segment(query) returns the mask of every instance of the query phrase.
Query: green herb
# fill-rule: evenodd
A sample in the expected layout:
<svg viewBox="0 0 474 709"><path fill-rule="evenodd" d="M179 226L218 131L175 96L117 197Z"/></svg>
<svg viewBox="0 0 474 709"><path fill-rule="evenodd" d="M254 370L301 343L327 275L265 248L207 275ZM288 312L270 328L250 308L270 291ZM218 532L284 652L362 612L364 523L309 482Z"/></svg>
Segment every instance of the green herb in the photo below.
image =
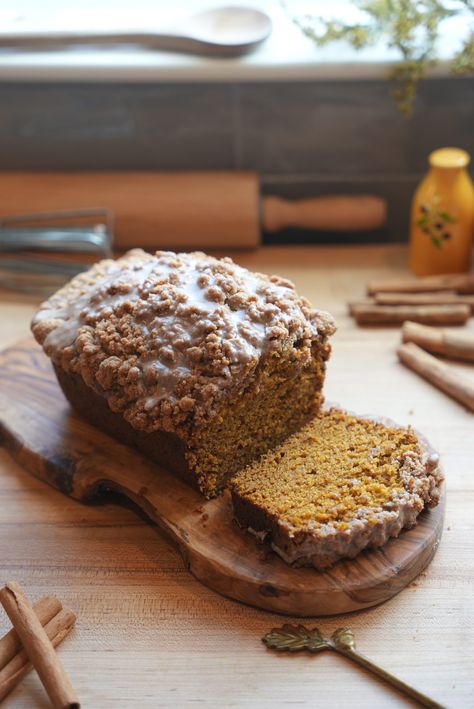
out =
<svg viewBox="0 0 474 709"><path fill-rule="evenodd" d="M439 62L436 53L436 47L439 36L439 27L443 20L461 13L471 13L473 22L469 33L462 46L451 62L451 70L458 75L474 72L474 0L353 0L354 4L367 14L367 21L363 23L348 24L342 20L326 20L319 17L293 18L304 33L320 46L336 41L344 40L357 50L373 45L380 40L385 40L388 47L398 49L402 60L389 69L389 77L393 83L392 93L397 105L402 113L407 116L411 115L418 85L426 75L428 69ZM322 26L324 31L318 32L314 26L315 20Z"/></svg>

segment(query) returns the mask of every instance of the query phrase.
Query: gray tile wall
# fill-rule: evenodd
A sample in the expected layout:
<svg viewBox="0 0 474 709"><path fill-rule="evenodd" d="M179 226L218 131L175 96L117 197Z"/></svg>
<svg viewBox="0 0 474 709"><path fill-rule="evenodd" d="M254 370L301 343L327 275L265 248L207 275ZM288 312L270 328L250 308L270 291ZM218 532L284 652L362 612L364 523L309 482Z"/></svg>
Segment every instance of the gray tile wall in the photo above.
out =
<svg viewBox="0 0 474 709"><path fill-rule="evenodd" d="M150 169L165 170L220 169L255 169L260 173L264 192L294 197L345 191L374 191L388 198L390 216L388 233L378 235L383 239L405 240L408 208L413 190L425 169L427 153L442 145L457 145L474 154L474 78L426 80L420 88L413 119L405 120L394 107L388 83L381 81L294 82L290 83L118 85L114 84L0 84L0 169Z"/></svg>

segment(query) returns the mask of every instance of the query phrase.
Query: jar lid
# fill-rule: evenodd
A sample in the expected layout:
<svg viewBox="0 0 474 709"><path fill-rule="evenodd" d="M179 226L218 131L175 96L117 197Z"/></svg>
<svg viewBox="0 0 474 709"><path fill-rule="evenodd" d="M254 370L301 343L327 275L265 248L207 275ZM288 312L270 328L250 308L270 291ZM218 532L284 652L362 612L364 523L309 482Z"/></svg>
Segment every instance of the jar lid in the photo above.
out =
<svg viewBox="0 0 474 709"><path fill-rule="evenodd" d="M470 157L468 153L462 149L451 147L444 148L441 148L432 152L429 156L429 164L434 167L447 168L461 168L467 166L470 161Z"/></svg>

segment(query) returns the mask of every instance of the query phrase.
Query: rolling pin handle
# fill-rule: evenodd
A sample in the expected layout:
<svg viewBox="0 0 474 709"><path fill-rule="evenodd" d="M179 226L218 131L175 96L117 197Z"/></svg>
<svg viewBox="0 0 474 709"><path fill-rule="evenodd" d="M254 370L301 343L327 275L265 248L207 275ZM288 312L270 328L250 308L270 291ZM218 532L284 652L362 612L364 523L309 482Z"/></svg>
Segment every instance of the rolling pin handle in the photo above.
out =
<svg viewBox="0 0 474 709"><path fill-rule="evenodd" d="M384 198L372 195L343 195L339 196L326 196L292 201L276 196L268 196L263 198L263 227L266 232L275 232L288 227L293 227L319 231L371 231L382 227L386 224L387 208Z"/></svg>

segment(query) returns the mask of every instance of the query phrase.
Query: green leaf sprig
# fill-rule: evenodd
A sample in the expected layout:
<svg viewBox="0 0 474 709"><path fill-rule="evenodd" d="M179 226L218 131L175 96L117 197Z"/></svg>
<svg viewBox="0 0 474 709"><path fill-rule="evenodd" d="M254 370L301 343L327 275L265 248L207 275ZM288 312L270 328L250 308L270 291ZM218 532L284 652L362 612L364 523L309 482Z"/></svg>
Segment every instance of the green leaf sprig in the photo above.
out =
<svg viewBox="0 0 474 709"><path fill-rule="evenodd" d="M461 47L451 61L451 69L455 74L460 75L474 72L474 0L353 0L354 4L366 13L367 21L350 24L341 19L329 20L314 16L293 19L303 32L319 46L323 46L331 42L344 40L357 50L371 46L383 39L388 47L398 49L402 59L389 69L388 77L393 83L392 94L400 111L407 117L411 115L419 82L426 77L428 69L439 62L436 52L441 23L448 18L461 13L472 14L472 25ZM282 0L284 7L289 11L290 0ZM315 29L315 24L323 27L322 31Z"/></svg>

